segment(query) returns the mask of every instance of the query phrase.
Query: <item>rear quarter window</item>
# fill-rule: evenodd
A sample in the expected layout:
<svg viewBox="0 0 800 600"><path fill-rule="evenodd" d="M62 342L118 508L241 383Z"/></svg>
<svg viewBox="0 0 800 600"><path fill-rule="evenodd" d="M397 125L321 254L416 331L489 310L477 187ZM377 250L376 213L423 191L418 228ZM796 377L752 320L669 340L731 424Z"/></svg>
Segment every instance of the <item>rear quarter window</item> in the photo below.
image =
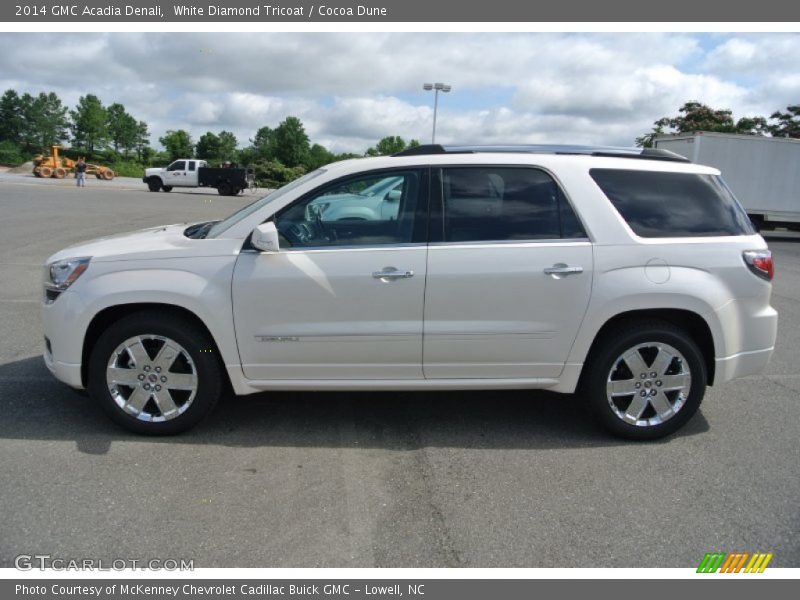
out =
<svg viewBox="0 0 800 600"><path fill-rule="evenodd" d="M590 169L590 175L637 236L650 238L673 237L730 236L748 235L754 232L746 213L718 176L702 174L611 169Z"/></svg>

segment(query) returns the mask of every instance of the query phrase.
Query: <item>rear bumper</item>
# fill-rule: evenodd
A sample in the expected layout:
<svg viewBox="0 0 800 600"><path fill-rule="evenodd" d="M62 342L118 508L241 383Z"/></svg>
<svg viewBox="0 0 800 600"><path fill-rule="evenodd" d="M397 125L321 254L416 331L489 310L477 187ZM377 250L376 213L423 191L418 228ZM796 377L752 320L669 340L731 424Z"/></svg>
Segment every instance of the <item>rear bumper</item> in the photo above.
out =
<svg viewBox="0 0 800 600"><path fill-rule="evenodd" d="M715 384L723 383L732 379L745 376L759 373L766 367L774 350L774 346L763 350L747 351L741 352L727 357L715 359L715 376L714 380Z"/></svg>

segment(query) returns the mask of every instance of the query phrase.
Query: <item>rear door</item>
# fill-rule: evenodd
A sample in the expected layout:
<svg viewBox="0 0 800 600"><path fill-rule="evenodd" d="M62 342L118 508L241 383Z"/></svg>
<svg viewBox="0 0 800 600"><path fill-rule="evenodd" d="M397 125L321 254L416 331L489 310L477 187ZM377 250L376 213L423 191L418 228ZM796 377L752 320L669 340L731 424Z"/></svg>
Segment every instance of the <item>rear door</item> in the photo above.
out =
<svg viewBox="0 0 800 600"><path fill-rule="evenodd" d="M200 161L194 160L188 160L185 175L184 186L192 187L196 187L198 184L198 169L200 165Z"/></svg>
<svg viewBox="0 0 800 600"><path fill-rule="evenodd" d="M424 372L426 378L548 378L559 377L588 305L592 276L592 248L584 230L561 189L551 175L541 169L513 167L473 166L435 169L432 187L432 214L424 320Z"/></svg>

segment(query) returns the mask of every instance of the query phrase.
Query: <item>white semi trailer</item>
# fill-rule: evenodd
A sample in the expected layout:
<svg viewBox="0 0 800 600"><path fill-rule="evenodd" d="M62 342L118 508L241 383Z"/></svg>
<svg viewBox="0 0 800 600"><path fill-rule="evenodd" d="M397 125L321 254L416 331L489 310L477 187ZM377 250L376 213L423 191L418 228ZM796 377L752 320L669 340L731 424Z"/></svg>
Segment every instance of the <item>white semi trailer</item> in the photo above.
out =
<svg viewBox="0 0 800 600"><path fill-rule="evenodd" d="M716 167L720 170L724 179L759 229L772 229L776 227L800 229L800 140L793 139L704 132L656 137L655 147L672 151L686 157L694 163Z"/></svg>

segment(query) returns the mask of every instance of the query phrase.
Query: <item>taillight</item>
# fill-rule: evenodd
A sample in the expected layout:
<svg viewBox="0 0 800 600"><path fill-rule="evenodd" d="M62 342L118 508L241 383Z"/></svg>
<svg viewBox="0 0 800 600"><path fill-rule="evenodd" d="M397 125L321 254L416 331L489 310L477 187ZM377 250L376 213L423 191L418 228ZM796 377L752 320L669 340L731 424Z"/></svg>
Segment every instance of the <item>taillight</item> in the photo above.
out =
<svg viewBox="0 0 800 600"><path fill-rule="evenodd" d="M752 272L758 276L768 281L772 281L774 274L774 266L771 251L767 250L749 250L743 252L743 258L745 263Z"/></svg>

